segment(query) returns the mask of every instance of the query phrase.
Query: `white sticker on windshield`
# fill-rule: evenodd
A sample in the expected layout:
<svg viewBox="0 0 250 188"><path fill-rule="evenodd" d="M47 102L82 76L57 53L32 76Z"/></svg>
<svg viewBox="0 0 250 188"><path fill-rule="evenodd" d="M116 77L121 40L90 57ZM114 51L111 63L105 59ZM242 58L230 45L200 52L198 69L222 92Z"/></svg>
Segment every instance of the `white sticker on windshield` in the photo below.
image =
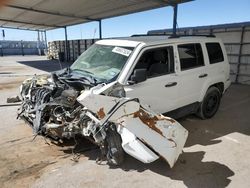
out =
<svg viewBox="0 0 250 188"><path fill-rule="evenodd" d="M115 47L112 51L112 52L120 54L128 57L130 55L132 51L124 48L119 47Z"/></svg>

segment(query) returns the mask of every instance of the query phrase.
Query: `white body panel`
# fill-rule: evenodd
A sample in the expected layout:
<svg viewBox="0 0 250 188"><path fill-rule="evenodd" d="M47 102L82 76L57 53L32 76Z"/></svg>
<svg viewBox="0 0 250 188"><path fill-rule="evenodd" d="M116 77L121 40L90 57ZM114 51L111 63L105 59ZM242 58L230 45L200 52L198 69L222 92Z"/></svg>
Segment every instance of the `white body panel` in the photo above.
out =
<svg viewBox="0 0 250 188"><path fill-rule="evenodd" d="M177 108L190 104L191 104L195 102L198 102L201 94L202 92L202 87L203 89L205 82L206 84L207 77L201 78L199 78L199 75L206 74L206 71L204 66L197 68L183 71L179 73L178 72L178 76L180 81L178 84L179 84L179 91L176 97L178 98L178 104L176 105L176 109Z"/></svg>
<svg viewBox="0 0 250 188"><path fill-rule="evenodd" d="M130 155L144 163L150 163L158 159L159 157L147 147L131 132L126 128L122 126L118 125L118 129L117 130L120 135L121 135L122 141L122 146L125 152Z"/></svg>
<svg viewBox="0 0 250 188"><path fill-rule="evenodd" d="M148 79L144 82L143 82L129 86L125 86L125 89L127 97L132 98L139 98L142 103L145 104L149 105L151 109L157 112L162 113L175 109L178 102L178 97L176 96L178 93L179 86L177 85L173 87L166 87L164 86L172 82L177 82L178 84L179 79L175 74L171 74L169 75L165 75Z"/></svg>

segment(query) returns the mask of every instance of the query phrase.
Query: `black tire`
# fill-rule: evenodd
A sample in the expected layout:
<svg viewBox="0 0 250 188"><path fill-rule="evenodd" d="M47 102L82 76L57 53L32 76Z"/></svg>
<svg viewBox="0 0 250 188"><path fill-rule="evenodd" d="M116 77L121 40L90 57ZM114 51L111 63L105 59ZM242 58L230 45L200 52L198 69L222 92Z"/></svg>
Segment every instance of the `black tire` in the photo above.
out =
<svg viewBox="0 0 250 188"><path fill-rule="evenodd" d="M117 166L123 163L124 159L124 152L121 144L122 144L121 136L114 130L109 129L107 133L107 140L106 138L107 143L107 147L108 149L106 157L107 157L108 164L113 166Z"/></svg>
<svg viewBox="0 0 250 188"><path fill-rule="evenodd" d="M220 103L221 97L221 93L219 89L215 87L210 87L207 91L198 111L197 114L201 119L208 119L214 116L218 110Z"/></svg>

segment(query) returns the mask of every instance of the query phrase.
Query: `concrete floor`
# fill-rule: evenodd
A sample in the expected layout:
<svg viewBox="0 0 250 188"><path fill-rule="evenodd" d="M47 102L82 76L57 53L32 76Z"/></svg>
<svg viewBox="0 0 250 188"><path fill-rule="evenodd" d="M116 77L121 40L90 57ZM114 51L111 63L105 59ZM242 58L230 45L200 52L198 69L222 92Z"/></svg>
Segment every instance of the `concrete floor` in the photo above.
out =
<svg viewBox="0 0 250 188"><path fill-rule="evenodd" d="M71 152L72 145L62 147L47 143L42 137L38 137L33 141L32 130L20 120L16 120L16 114L17 106L5 106L7 97L17 94L19 84L26 78L33 74L41 74L45 73L49 70L55 70L59 68L58 62L47 62L44 57L31 56L21 57L17 56L15 57L0 57L0 144L0 187L102 187L198 187L214 187L218 188L227 187L250 187L250 159L250 86L242 85L232 85L228 91L224 96L218 113L212 119L206 120L201 120L193 116L189 116L178 121L189 131L189 136L183 152L175 166L171 169L163 160L159 160L151 164L144 164L128 156L124 164L120 167L116 168L112 168L105 164L99 165L95 164L95 159L99 154L99 150L95 150L80 152L80 158L78 162L71 160L73 156ZM87 143L83 143L80 147L84 149L89 147Z"/></svg>

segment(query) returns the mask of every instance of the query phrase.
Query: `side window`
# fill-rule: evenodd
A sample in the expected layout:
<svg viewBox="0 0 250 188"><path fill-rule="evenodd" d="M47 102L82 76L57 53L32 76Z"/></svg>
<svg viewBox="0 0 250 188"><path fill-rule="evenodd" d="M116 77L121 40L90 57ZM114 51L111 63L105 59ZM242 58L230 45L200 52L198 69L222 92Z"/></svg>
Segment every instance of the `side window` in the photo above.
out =
<svg viewBox="0 0 250 188"><path fill-rule="evenodd" d="M174 71L174 61L173 48L172 46L168 46L168 47L153 49L148 50L143 53L140 58L136 65L135 69L146 69L148 78L153 77L154 77L166 74L173 73Z"/></svg>
<svg viewBox="0 0 250 188"><path fill-rule="evenodd" d="M204 65L204 61L202 49L200 44L198 43L194 43L196 44L186 44L178 45L178 50L180 59L181 69L181 70L185 70L193 68L202 66Z"/></svg>
<svg viewBox="0 0 250 188"><path fill-rule="evenodd" d="M219 43L206 43L206 46L209 58L210 64L212 64L222 62L224 61L224 58L223 53L221 47Z"/></svg>

